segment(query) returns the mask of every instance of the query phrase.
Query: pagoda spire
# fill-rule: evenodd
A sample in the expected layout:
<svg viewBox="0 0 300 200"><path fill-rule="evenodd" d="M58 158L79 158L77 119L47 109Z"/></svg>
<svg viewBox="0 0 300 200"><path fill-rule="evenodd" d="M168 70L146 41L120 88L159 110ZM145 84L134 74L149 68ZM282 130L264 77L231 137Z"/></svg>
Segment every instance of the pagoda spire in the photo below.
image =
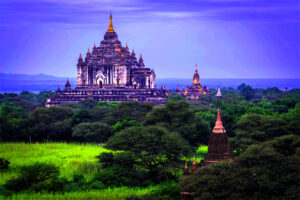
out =
<svg viewBox="0 0 300 200"><path fill-rule="evenodd" d="M79 60L80 59L82 59L82 56L80 52Z"/></svg>
<svg viewBox="0 0 300 200"><path fill-rule="evenodd" d="M192 171L193 171L197 169L196 159L194 157L192 165Z"/></svg>
<svg viewBox="0 0 300 200"><path fill-rule="evenodd" d="M185 162L185 168L184 169L183 176L185 176L189 175L189 170L188 169L187 162Z"/></svg>
<svg viewBox="0 0 300 200"><path fill-rule="evenodd" d="M113 28L112 19L112 15L110 12L110 18L109 27L107 31L108 32L115 32Z"/></svg>
<svg viewBox="0 0 300 200"><path fill-rule="evenodd" d="M90 51L88 47L87 53L90 54Z"/></svg>
<svg viewBox="0 0 300 200"><path fill-rule="evenodd" d="M226 131L223 126L221 119L220 112L220 111L218 108L217 118L214 129L213 130L214 133L226 133Z"/></svg>

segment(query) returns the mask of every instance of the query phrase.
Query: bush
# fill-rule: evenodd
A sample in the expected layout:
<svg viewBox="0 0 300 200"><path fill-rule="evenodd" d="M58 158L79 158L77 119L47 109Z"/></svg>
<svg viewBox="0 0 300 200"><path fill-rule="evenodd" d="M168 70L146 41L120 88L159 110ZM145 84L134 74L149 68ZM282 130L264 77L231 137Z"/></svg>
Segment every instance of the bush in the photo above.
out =
<svg viewBox="0 0 300 200"><path fill-rule="evenodd" d="M171 200L169 199L176 200L180 200L180 189L178 183L174 182L168 182L161 184L157 189L153 190L153 192L158 199L161 200Z"/></svg>
<svg viewBox="0 0 300 200"><path fill-rule="evenodd" d="M2 196L7 197L12 195L12 192L11 192L5 188L4 187L0 187L0 198Z"/></svg>
<svg viewBox="0 0 300 200"><path fill-rule="evenodd" d="M107 168L103 170L95 175L95 180L102 182L105 185L110 187L127 186L134 185L134 178L135 174L121 167L116 166L112 166L114 167Z"/></svg>
<svg viewBox="0 0 300 200"><path fill-rule="evenodd" d="M0 170L4 169L8 169L10 162L7 160L3 158L0 158Z"/></svg>
<svg viewBox="0 0 300 200"><path fill-rule="evenodd" d="M28 166L22 167L20 175L16 178L14 178L6 182L4 186L6 189L17 192L24 190L30 190L39 191L43 190L54 191L62 190L63 188L63 180L58 179L59 173L59 168L51 164L35 163L35 164Z"/></svg>
<svg viewBox="0 0 300 200"><path fill-rule="evenodd" d="M156 197L154 196L156 195L150 194L146 194L148 195L138 196L134 195L126 198L126 200L160 200Z"/></svg>

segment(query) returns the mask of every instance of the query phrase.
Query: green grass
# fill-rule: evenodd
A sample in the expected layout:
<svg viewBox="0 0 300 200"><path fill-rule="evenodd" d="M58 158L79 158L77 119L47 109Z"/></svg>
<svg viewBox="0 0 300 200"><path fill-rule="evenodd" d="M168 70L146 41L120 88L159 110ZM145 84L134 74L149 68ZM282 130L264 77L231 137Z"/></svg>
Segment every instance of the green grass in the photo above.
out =
<svg viewBox="0 0 300 200"><path fill-rule="evenodd" d="M134 195L141 196L141 195L150 194L152 190L156 188L155 185L154 187L142 188L133 188L123 187L101 190L83 191L73 192L63 193L65 194L57 193L36 193L32 194L24 193L14 194L8 199L17 200L38 200L36 199L43 200L54 200L52 199L59 200L123 200L127 197ZM0 196L0 200L5 198Z"/></svg>
<svg viewBox="0 0 300 200"><path fill-rule="evenodd" d="M4 184L10 178L17 175L19 170L21 166L28 165L32 164L36 162L46 163L50 163L54 164L60 168L61 176L70 179L72 178L74 174L83 174L87 180L91 179L94 173L100 169L100 165L96 156L100 155L100 153L110 151L102 147L91 144L78 144L70 143L72 144L64 143L36 143L32 144L24 143L0 143L0 158L4 158L10 161L10 166L8 170L1 172L0 170L0 186Z"/></svg>
<svg viewBox="0 0 300 200"><path fill-rule="evenodd" d="M103 152L110 152L106 148L92 144L56 143L36 143L32 144L24 143L0 143L0 158L4 158L10 161L10 165L8 170L0 171L0 186L13 177L18 175L20 168L25 165L30 165L37 162L54 164L59 167L61 176L70 179L72 178L74 174L82 174L87 180L91 180L96 172L100 170L100 165L96 156L100 155ZM138 196L151 193L152 190L160 186L152 186L154 187L142 188L129 188L127 187L111 188L100 190L69 192L63 194L59 193L22 193L14 194L8 199L21 200L40 199L44 200L51 199L56 199L61 200L68 199L85 199L114 200L123 200L127 197L133 195L138 195ZM200 146L197 150L197 162L199 162L207 152L207 146ZM188 158L186 159L192 161L194 158ZM0 200L5 198L0 196Z"/></svg>

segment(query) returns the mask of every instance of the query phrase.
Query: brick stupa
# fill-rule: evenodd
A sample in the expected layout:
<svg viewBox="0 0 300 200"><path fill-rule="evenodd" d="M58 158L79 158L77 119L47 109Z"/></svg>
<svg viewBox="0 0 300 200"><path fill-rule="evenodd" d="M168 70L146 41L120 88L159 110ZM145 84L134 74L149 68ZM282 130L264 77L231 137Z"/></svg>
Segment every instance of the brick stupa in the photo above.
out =
<svg viewBox="0 0 300 200"><path fill-rule="evenodd" d="M230 152L230 145L227 138L226 131L223 126L220 115L220 112L218 108L218 110L217 119L215 125L208 143L208 153L206 154L205 159L201 161L200 166L205 166L212 163L215 163L223 161L232 161L232 156Z"/></svg>

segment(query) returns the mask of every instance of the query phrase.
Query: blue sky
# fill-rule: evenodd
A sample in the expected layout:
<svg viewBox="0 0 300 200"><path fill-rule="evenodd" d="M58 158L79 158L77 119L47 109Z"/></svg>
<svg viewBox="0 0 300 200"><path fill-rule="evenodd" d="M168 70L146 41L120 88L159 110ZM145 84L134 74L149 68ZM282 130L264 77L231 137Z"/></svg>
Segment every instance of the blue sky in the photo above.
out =
<svg viewBox="0 0 300 200"><path fill-rule="evenodd" d="M146 66L155 69L158 78L192 78L195 64L198 64L198 70L201 78L300 78L300 1L292 0L169 0L161 1L105 0L0 0L0 62L1 66L0 72L34 74L44 73L59 76L75 77L77 60L79 53L85 54L88 47L92 48L94 41L98 46L108 26L109 15L112 11L114 27L123 45L127 42L130 50L134 49L137 55L142 53Z"/></svg>

